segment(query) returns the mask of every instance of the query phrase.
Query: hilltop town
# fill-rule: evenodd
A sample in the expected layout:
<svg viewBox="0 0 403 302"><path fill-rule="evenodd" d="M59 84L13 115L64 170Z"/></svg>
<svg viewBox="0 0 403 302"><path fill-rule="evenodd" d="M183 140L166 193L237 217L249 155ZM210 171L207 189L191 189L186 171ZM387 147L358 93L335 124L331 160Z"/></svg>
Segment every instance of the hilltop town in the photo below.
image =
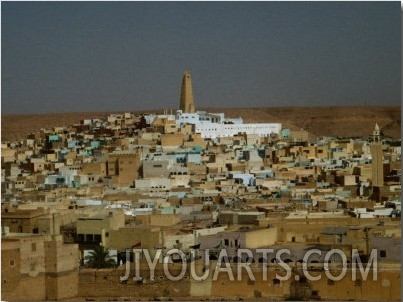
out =
<svg viewBox="0 0 403 302"><path fill-rule="evenodd" d="M184 72L179 109L173 113L112 113L99 118L83 118L80 123L41 129L20 140L2 141L2 187L1 240L2 298L8 300L39 300L172 299L283 299L396 300L400 298L401 139L385 136L375 117L366 136L316 136L298 127L288 128L279 122L245 123L242 116L229 118L225 114L196 110L190 73ZM182 250L187 266L195 265L200 276L206 271L205 261L209 260L209 268L226 263L235 272L240 264L248 263L253 272L269 271L266 279L256 273L256 281L243 271L241 280L231 281L228 273L222 272L216 281L210 273L201 281L187 272L180 281L172 281L164 274L163 267L167 262L175 277L180 269L178 258L166 252L173 249ZM350 270L358 255L363 264L376 257L378 266L377 278L351 280ZM326 253L334 249L342 251L347 259L332 258L332 275L339 275L343 263L348 270L345 278L334 282L327 277ZM92 267L88 260L92 250L108 251L115 264L110 267ZM153 259L161 251L153 276L146 268L147 258L134 254L133 249L147 250ZM275 277L285 271L281 262L289 263L293 274L287 280ZM308 269L311 276L322 277L319 281L306 280L304 269ZM313 249L323 251L307 260L305 253ZM291 252L278 259L275 254L283 248ZM273 249L273 254L262 255L258 249ZM239 249L248 249L250 254L239 256ZM135 263L140 267L141 277L135 274ZM124 277L130 262L130 275ZM225 259L219 257L224 249Z"/></svg>

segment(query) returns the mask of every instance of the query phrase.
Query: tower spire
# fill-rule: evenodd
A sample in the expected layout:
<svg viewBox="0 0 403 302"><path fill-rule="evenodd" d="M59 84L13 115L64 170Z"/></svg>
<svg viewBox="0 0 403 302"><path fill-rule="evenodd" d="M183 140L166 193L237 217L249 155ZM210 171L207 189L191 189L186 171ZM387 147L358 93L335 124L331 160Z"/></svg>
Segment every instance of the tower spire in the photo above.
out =
<svg viewBox="0 0 403 302"><path fill-rule="evenodd" d="M376 123L373 131L373 141L376 142L380 142L381 137L381 133L378 123Z"/></svg>
<svg viewBox="0 0 403 302"><path fill-rule="evenodd" d="M181 109L183 113L194 113L195 111L195 107L194 103L193 94L192 84L190 72L186 70L183 76L181 91L180 104L180 111Z"/></svg>

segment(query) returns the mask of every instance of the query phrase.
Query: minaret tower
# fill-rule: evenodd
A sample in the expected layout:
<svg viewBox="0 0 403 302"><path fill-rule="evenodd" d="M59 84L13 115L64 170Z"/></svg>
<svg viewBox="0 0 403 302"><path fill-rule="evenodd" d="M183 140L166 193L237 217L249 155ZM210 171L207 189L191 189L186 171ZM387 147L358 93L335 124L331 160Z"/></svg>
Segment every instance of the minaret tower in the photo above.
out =
<svg viewBox="0 0 403 302"><path fill-rule="evenodd" d="M189 71L185 71L183 77L181 90L180 105L180 111L181 109L183 113L194 113L195 111L195 107L194 103L192 85L191 76Z"/></svg>
<svg viewBox="0 0 403 302"><path fill-rule="evenodd" d="M371 164L372 172L372 185L374 197L376 201L380 202L381 198L380 197L380 188L383 187L384 182L383 159L383 154L381 138L381 132L378 124L376 122L372 137L373 141L370 146L372 160Z"/></svg>

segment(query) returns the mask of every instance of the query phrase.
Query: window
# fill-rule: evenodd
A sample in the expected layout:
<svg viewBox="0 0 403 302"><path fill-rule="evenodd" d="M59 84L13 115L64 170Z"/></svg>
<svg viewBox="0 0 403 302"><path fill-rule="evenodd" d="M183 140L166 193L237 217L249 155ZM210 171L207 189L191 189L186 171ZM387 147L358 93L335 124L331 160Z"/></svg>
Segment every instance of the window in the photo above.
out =
<svg viewBox="0 0 403 302"><path fill-rule="evenodd" d="M275 285L280 285L280 280L276 278L275 277L272 281L272 284Z"/></svg>
<svg viewBox="0 0 403 302"><path fill-rule="evenodd" d="M358 279L356 280L355 281L355 286L361 287L362 285L362 280Z"/></svg>
<svg viewBox="0 0 403 302"><path fill-rule="evenodd" d="M109 236L109 232L106 232L105 235L106 238L110 237Z"/></svg>
<svg viewBox="0 0 403 302"><path fill-rule="evenodd" d="M32 252L36 251L36 243L32 243L31 246L31 250Z"/></svg>
<svg viewBox="0 0 403 302"><path fill-rule="evenodd" d="M386 258L386 250L381 250L380 253L380 257L382 258Z"/></svg>
<svg viewBox="0 0 403 302"><path fill-rule="evenodd" d="M95 234L94 237L94 241L98 243L102 241L102 238L100 234Z"/></svg>
<svg viewBox="0 0 403 302"><path fill-rule="evenodd" d="M11 259L10 262L10 266L13 266L11 267L15 266L15 262L14 259Z"/></svg>
<svg viewBox="0 0 403 302"><path fill-rule="evenodd" d="M229 240L227 239L224 240L224 245L227 246L229 246Z"/></svg>

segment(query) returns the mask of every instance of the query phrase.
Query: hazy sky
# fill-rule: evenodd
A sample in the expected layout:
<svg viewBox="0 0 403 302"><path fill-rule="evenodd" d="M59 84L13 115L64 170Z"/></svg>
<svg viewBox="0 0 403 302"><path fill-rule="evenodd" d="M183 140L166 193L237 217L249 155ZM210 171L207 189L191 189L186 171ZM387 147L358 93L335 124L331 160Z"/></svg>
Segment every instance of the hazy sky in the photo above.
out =
<svg viewBox="0 0 403 302"><path fill-rule="evenodd" d="M350 105L363 105L400 104L401 64L401 2L152 2L1 2L1 22L2 80L1 95L2 113L34 113L96 111L128 111L165 108L178 109L183 71L187 69L191 71L196 107L228 107Z"/></svg>

